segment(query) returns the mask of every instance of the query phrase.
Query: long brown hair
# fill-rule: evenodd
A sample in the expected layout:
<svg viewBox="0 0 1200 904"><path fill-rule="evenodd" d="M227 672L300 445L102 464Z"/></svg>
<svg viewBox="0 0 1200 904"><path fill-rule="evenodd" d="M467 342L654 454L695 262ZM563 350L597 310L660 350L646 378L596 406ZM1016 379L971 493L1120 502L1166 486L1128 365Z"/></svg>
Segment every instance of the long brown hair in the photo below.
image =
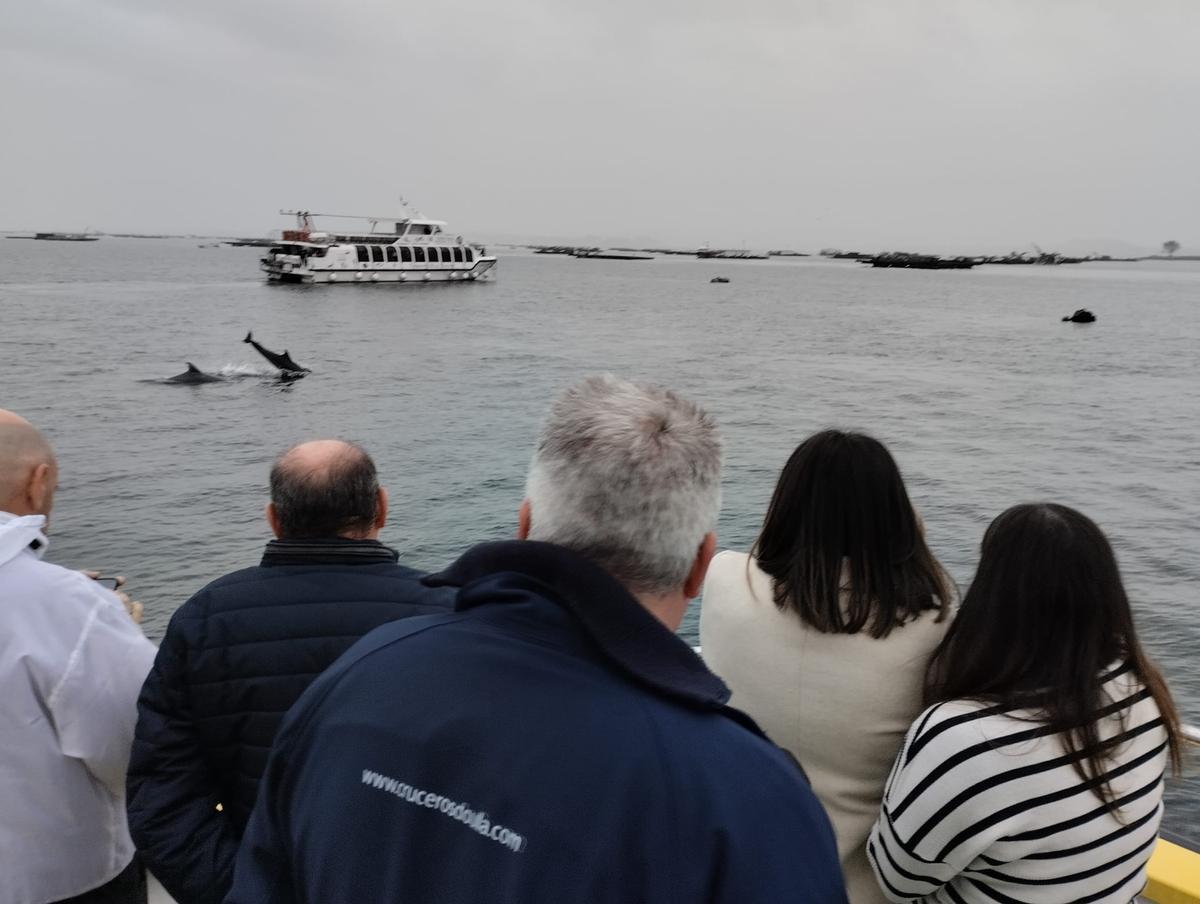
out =
<svg viewBox="0 0 1200 904"><path fill-rule="evenodd" d="M1045 503L1017 505L998 516L984 534L979 567L955 620L928 664L926 703L957 699L973 699L1038 713L1038 719L1063 737L1067 754L1078 754L1073 767L1104 803L1114 807L1112 790L1102 779L1105 764L1120 741L1120 733L1102 741L1099 730L1103 709L1113 703L1104 692L1105 670L1116 663L1126 666L1153 696L1166 731L1171 765L1177 773L1181 769L1182 739L1178 716L1164 679L1142 650L1135 631L1132 613L1112 548L1100 528L1081 513L1065 506Z"/></svg>
<svg viewBox="0 0 1200 904"><path fill-rule="evenodd" d="M939 621L947 615L952 599L951 582L929 549L895 461L881 442L863 434L827 429L808 438L792 454L780 475L760 534L750 552L760 568L774 580L774 601L779 608L796 612L802 620L820 632L853 634L865 630L878 639L924 611L935 610ZM849 586L843 586L844 569Z"/></svg>

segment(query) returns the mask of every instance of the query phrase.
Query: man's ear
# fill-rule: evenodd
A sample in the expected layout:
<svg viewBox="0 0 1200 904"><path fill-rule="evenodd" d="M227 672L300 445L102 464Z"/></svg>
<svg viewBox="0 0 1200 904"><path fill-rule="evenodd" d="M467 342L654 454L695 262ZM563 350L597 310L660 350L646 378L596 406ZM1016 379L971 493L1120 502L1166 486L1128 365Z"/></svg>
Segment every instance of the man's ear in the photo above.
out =
<svg viewBox="0 0 1200 904"><path fill-rule="evenodd" d="M385 526L388 512L388 494L386 489L382 486L378 488L376 507L376 514L373 526L375 530L381 530Z"/></svg>
<svg viewBox="0 0 1200 904"><path fill-rule="evenodd" d="M693 599L700 594L709 565L716 552L716 536L715 532L709 532L704 537L698 549L697 554L683 588L686 598Z"/></svg>
<svg viewBox="0 0 1200 904"><path fill-rule="evenodd" d="M274 503L269 501L265 508L265 517L272 532L276 538L280 538L280 526L279 517Z"/></svg>
<svg viewBox="0 0 1200 904"><path fill-rule="evenodd" d="M524 498L520 506L518 512L518 521L517 538L520 540L525 540L529 538L532 521L532 508L529 498Z"/></svg>
<svg viewBox="0 0 1200 904"><path fill-rule="evenodd" d="M52 466L48 463L43 462L33 468L27 481L25 489L26 500L31 510L36 513L47 514L47 504L52 498L54 488L52 484L54 477Z"/></svg>

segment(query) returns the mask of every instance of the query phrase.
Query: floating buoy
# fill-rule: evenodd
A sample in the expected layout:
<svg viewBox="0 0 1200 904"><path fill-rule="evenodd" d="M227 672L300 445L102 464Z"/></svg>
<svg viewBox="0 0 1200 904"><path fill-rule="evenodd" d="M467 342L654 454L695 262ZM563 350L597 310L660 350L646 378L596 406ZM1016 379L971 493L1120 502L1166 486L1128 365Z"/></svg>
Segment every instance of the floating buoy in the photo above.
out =
<svg viewBox="0 0 1200 904"><path fill-rule="evenodd" d="M379 278L379 274L377 273L373 273L370 278L372 282L377 282Z"/></svg>
<svg viewBox="0 0 1200 904"><path fill-rule="evenodd" d="M360 281L364 275L360 272L356 273L355 272L354 279Z"/></svg>
<svg viewBox="0 0 1200 904"><path fill-rule="evenodd" d="M330 274L329 277L329 281L332 282L336 282L338 278L337 274Z"/></svg>

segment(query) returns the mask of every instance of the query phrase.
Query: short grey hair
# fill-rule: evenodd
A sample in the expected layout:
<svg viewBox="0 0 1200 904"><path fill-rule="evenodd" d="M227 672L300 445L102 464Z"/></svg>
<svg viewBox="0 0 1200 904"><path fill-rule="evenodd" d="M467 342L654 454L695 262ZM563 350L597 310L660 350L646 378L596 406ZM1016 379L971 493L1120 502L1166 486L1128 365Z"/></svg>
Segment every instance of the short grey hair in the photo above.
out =
<svg viewBox="0 0 1200 904"><path fill-rule="evenodd" d="M553 405L539 439L528 476L526 494L532 510L529 538L568 547L597 563L634 592L658 593L677 590L685 581L705 535L715 529L720 503L721 438L714 420L698 406L667 390L606 375L589 377L561 394Z"/></svg>

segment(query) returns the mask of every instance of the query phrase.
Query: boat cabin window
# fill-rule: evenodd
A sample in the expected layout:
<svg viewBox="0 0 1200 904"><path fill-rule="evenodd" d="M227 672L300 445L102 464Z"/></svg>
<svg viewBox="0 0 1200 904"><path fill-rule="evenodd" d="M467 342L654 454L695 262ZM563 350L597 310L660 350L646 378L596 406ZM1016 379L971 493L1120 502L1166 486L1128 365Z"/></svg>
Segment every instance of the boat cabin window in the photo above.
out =
<svg viewBox="0 0 1200 904"><path fill-rule="evenodd" d="M378 245L374 245L370 247L371 253L372 261L377 263L384 261L384 252L382 247Z"/></svg>
<svg viewBox="0 0 1200 904"><path fill-rule="evenodd" d="M451 253L451 249L445 247L440 248L441 261L445 263L450 263L452 259Z"/></svg>
<svg viewBox="0 0 1200 904"><path fill-rule="evenodd" d="M464 259L463 254L463 248L460 246L456 246L453 250L453 258L455 262L463 262Z"/></svg>
<svg viewBox="0 0 1200 904"><path fill-rule="evenodd" d="M364 245L356 245L357 259L360 262L367 262L370 260L369 249Z"/></svg>
<svg viewBox="0 0 1200 904"><path fill-rule="evenodd" d="M465 257L465 262L469 263L473 262L474 258L474 254L473 249L469 248L464 249Z"/></svg>
<svg viewBox="0 0 1200 904"><path fill-rule="evenodd" d="M400 260L403 262L411 262L413 258L411 247L405 246L400 246Z"/></svg>
<svg viewBox="0 0 1200 904"><path fill-rule="evenodd" d="M425 249L422 247L413 247L414 261L424 263L425 261Z"/></svg>
<svg viewBox="0 0 1200 904"><path fill-rule="evenodd" d="M387 262L398 262L397 250L394 245L388 245L385 249Z"/></svg>

